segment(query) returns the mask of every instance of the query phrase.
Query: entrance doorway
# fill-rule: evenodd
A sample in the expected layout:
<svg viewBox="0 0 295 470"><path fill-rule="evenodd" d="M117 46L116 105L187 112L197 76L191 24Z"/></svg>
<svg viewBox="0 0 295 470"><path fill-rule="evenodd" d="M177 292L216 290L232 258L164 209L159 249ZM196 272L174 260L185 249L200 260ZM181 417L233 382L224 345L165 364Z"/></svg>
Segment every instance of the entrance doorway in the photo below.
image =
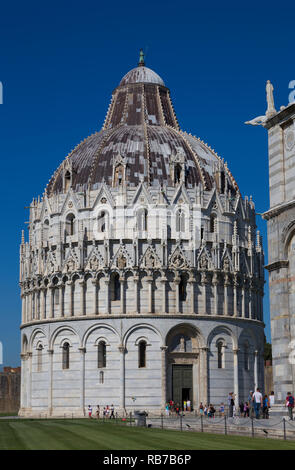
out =
<svg viewBox="0 0 295 470"><path fill-rule="evenodd" d="M172 398L175 404L178 404L183 409L183 402L190 400L192 404L193 392L193 374L192 365L184 365L172 364Z"/></svg>

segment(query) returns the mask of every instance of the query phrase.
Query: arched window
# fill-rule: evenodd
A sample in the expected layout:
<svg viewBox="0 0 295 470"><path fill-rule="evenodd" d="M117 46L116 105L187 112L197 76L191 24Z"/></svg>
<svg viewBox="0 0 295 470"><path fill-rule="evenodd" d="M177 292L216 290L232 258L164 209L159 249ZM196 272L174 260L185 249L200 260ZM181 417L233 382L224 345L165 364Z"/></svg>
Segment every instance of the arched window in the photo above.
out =
<svg viewBox="0 0 295 470"><path fill-rule="evenodd" d="M175 166L174 173L174 183L176 184L181 182L182 174L182 168L180 164L176 164Z"/></svg>
<svg viewBox="0 0 295 470"><path fill-rule="evenodd" d="M121 186L123 182L124 176L124 168L122 164L120 164L116 166L114 174L114 186Z"/></svg>
<svg viewBox="0 0 295 470"><path fill-rule="evenodd" d="M69 189L71 185L71 175L70 171L66 171L64 178L64 185L65 191L66 193Z"/></svg>
<svg viewBox="0 0 295 470"><path fill-rule="evenodd" d="M138 349L138 366L139 368L143 368L146 367L146 342L142 340L142 341L139 342Z"/></svg>
<svg viewBox="0 0 295 470"><path fill-rule="evenodd" d="M37 372L41 372L42 370L42 355L43 347L40 343L37 348Z"/></svg>
<svg viewBox="0 0 295 470"><path fill-rule="evenodd" d="M249 345L246 343L244 346L244 368L247 372L249 369Z"/></svg>
<svg viewBox="0 0 295 470"><path fill-rule="evenodd" d="M105 368L106 366L106 344L104 341L100 341L98 344L98 368Z"/></svg>
<svg viewBox="0 0 295 470"><path fill-rule="evenodd" d="M220 176L220 190L221 194L224 194L225 190L225 172L223 171L221 171Z"/></svg>
<svg viewBox="0 0 295 470"><path fill-rule="evenodd" d="M27 354L28 344L27 337L25 336L23 336L23 341L22 352L23 354Z"/></svg>
<svg viewBox="0 0 295 470"><path fill-rule="evenodd" d="M224 343L221 341L220 340L217 344L217 355L218 369L221 369L225 367L224 354Z"/></svg>
<svg viewBox="0 0 295 470"><path fill-rule="evenodd" d="M69 369L70 362L69 359L70 346L68 342L65 342L62 347L62 368L65 369Z"/></svg>
<svg viewBox="0 0 295 470"><path fill-rule="evenodd" d="M181 278L179 285L179 300L181 301L185 301L186 299L187 294L186 289L187 286L186 281L182 275Z"/></svg>
<svg viewBox="0 0 295 470"><path fill-rule="evenodd" d="M210 233L214 233L216 228L216 215L212 214L210 217Z"/></svg>
<svg viewBox="0 0 295 470"><path fill-rule="evenodd" d="M74 214L68 214L66 218L66 234L70 236L74 235L76 231L76 225L75 218Z"/></svg>
<svg viewBox="0 0 295 470"><path fill-rule="evenodd" d="M147 221L148 213L146 209L144 208L142 208L138 210L137 215L137 221L138 231L147 231Z"/></svg>
<svg viewBox="0 0 295 470"><path fill-rule="evenodd" d="M111 300L114 301L119 301L120 299L120 278L118 273L113 273L111 277Z"/></svg>
<svg viewBox="0 0 295 470"><path fill-rule="evenodd" d="M43 227L43 242L47 242L49 238L49 221L47 218L44 222Z"/></svg>
<svg viewBox="0 0 295 470"><path fill-rule="evenodd" d="M107 231L108 229L108 214L106 211L102 211L98 216L98 220L97 218L98 224L98 232L103 233Z"/></svg>
<svg viewBox="0 0 295 470"><path fill-rule="evenodd" d="M176 214L176 232L184 232L185 230L185 213L180 209L179 209Z"/></svg>

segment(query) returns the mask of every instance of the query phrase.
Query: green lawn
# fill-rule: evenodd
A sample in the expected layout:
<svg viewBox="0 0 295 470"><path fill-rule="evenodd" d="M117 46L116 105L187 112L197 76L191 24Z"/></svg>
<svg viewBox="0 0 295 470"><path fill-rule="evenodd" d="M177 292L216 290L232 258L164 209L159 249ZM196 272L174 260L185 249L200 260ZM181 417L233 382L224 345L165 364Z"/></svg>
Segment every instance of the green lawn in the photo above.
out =
<svg viewBox="0 0 295 470"><path fill-rule="evenodd" d="M8 420L0 420L0 450L20 450L24 449L39 450L76 450L131 450L190 450L194 449L203 450L223 450L281 449L295 450L295 442L238 436L227 436L202 433L188 432L130 427L113 423L99 423L95 420L89 421L85 419L67 420Z"/></svg>

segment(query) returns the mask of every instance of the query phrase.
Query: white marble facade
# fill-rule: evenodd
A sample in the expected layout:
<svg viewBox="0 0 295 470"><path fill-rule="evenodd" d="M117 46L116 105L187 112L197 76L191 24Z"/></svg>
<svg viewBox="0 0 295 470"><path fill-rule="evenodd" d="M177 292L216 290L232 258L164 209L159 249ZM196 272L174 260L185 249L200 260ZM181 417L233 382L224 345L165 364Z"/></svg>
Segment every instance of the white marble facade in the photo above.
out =
<svg viewBox="0 0 295 470"><path fill-rule="evenodd" d="M72 413L76 416L84 416L88 405L114 405L118 411L140 409L161 412L167 400L188 392L194 408L201 402L218 404L225 401L229 391L235 392L238 400L247 398L250 390L257 386L263 387L263 252L260 234L256 231L254 202L247 197L243 199L227 166L211 148L198 139L180 131L167 88L146 69L144 76L147 83L136 82L140 74L128 73L114 93L102 131L83 142L66 159L53 176L42 198L34 199L30 207L29 240L22 237L20 252L20 281L22 301L22 368L21 415L31 416L43 414L55 416ZM189 366L185 391L181 387L181 366ZM126 123L117 122L116 114L122 113ZM140 118L142 122L130 125L127 120ZM133 116L129 107L133 102L137 108Z"/></svg>

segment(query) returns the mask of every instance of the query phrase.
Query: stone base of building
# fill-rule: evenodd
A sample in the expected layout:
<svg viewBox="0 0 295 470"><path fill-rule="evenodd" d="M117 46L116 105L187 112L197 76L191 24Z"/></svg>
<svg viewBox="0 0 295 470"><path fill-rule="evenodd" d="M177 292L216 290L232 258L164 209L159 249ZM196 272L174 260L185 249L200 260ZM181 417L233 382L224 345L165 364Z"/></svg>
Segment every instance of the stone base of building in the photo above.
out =
<svg viewBox="0 0 295 470"><path fill-rule="evenodd" d="M88 418L88 412L87 408L83 409L75 409L71 412L63 412L59 410L33 410L30 408L21 408L18 413L18 416L24 418L48 419L57 418L64 418L68 419L79 418ZM165 414L165 410L160 408L158 409L134 408L116 408L115 413L119 417L124 417L128 418L131 412L133 417L135 411L143 411L147 412L151 416L160 416ZM93 407L92 412L92 417L95 418L96 416L96 409L97 408ZM102 408L100 411L100 419L103 419Z"/></svg>
<svg viewBox="0 0 295 470"><path fill-rule="evenodd" d="M276 416L288 416L288 411L284 404L274 404L271 408L269 412L269 414L271 417Z"/></svg>

